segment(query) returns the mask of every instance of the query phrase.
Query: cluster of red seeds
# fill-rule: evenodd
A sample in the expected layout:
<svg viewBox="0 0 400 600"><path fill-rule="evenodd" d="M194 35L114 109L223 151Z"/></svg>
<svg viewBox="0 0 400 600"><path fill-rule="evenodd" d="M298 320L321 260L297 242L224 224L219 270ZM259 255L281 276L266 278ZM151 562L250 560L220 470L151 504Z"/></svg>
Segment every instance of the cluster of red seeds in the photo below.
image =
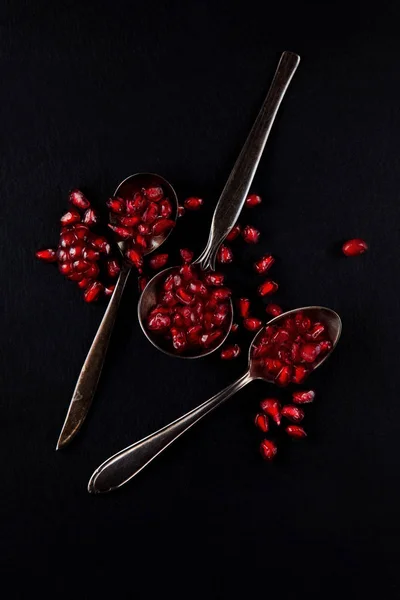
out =
<svg viewBox="0 0 400 600"><path fill-rule="evenodd" d="M76 189L70 192L69 199L74 208L67 211L61 218L61 229L58 247L43 249L36 252L36 257L46 262L58 262L59 271L69 280L77 282L79 288L84 289L84 301L89 302L96 301L103 293L107 296L113 295L114 285L108 282L117 277L120 271L119 259L111 256L111 246L106 238L95 233L94 228L98 222L98 215L82 192Z"/></svg>

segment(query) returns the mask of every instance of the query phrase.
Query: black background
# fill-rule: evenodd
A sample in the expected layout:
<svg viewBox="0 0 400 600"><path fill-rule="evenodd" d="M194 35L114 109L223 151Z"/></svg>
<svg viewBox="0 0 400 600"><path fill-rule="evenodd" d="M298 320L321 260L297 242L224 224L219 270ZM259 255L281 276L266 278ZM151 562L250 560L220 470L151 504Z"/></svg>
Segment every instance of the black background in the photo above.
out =
<svg viewBox="0 0 400 600"><path fill-rule="evenodd" d="M324 598L349 591L356 599L370 590L388 598L398 598L399 424L398 363L399 299L398 266L400 199L400 44L396 28L400 15L395 2L364 3L178 2L170 1L26 2L14 1L0 3L1 248L1 400L0 436L2 448L1 539L2 585L14 585L5 597L26 598L33 589L50 596L100 597L110 589L116 597L154 598L165 594L188 598L203 594L211 598L317 595ZM142 336L135 315L138 295L134 276L129 282L95 402L85 426L70 447L57 453L53 451L78 374L105 307L84 305L80 292L53 269L34 260L35 249L55 243L69 188L81 186L99 207L122 179L136 171L157 171L173 183L180 199L193 193L205 197L204 211L187 215L170 241L175 250L184 244L201 251L215 203L267 90L282 50L299 52L302 60L278 116L252 188L265 198L262 206L242 216L263 232L258 248L236 245L237 262L229 271L236 289L249 294L258 281L249 268L254 257L269 249L278 258L272 274L281 286L276 298L286 309L309 304L329 305L341 314L344 328L341 343L329 362L311 379L319 400L307 412L307 441L283 444L276 464L266 465L257 454L260 436L251 423L260 399L272 391L263 383L252 384L193 430L133 481L115 493L95 498L85 492L89 475L106 457L207 399L243 372L247 358L222 364L216 356L184 363L158 353ZM362 236L371 244L369 254L348 260L339 253L344 238Z"/></svg>

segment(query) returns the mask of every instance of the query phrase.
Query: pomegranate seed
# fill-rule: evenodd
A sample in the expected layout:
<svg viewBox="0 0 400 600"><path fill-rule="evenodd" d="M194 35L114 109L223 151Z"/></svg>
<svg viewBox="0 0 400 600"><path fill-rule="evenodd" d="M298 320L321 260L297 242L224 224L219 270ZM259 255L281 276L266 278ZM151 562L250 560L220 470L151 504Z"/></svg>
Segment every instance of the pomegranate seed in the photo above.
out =
<svg viewBox="0 0 400 600"><path fill-rule="evenodd" d="M276 377L275 380L276 384L282 386L286 386L290 383L292 374L292 367L288 365L285 365L280 371Z"/></svg>
<svg viewBox="0 0 400 600"><path fill-rule="evenodd" d="M211 323L215 325L219 327L220 327L227 321L228 317L228 313L224 312L220 310L216 309L216 313L215 311L212 315ZM220 305L221 308L226 305Z"/></svg>
<svg viewBox="0 0 400 600"><path fill-rule="evenodd" d="M152 201L157 202L162 199L164 195L163 190L160 186L153 186L146 189L145 190L145 194L148 199L148 200Z"/></svg>
<svg viewBox="0 0 400 600"><path fill-rule="evenodd" d="M272 461L277 453L277 447L271 440L265 439L261 442L260 447L260 451L262 456L265 460Z"/></svg>
<svg viewBox="0 0 400 600"><path fill-rule="evenodd" d="M331 350L332 348L332 344L331 342L327 340L324 340L319 342L320 349L321 353L325 353Z"/></svg>
<svg viewBox="0 0 400 600"><path fill-rule="evenodd" d="M123 216L119 217L119 223L124 227L134 227L140 223L141 219L141 217L137 215L133 216ZM144 233L145 232L139 230L139 227L143 227L143 223L138 226L138 229L140 233ZM149 232L148 230L147 233Z"/></svg>
<svg viewBox="0 0 400 600"><path fill-rule="evenodd" d="M49 263L56 262L57 260L57 254L56 250L50 248L37 251L35 255L39 259L45 262Z"/></svg>
<svg viewBox="0 0 400 600"><path fill-rule="evenodd" d="M76 238L83 241L87 241L90 237L91 234L89 229L87 225L80 223L72 226L74 234L75 234Z"/></svg>
<svg viewBox="0 0 400 600"><path fill-rule="evenodd" d="M60 236L60 238L59 243L62 248L67 248L75 242L77 238L74 232L72 231L64 231Z"/></svg>
<svg viewBox="0 0 400 600"><path fill-rule="evenodd" d="M146 249L148 244L146 238L143 236L139 234L138 234L135 239L136 244L145 250Z"/></svg>
<svg viewBox="0 0 400 600"><path fill-rule="evenodd" d="M166 265L167 261L168 263L169 255L165 253L163 254L159 254L155 255L150 259L149 264L150 268L157 270L162 268Z"/></svg>
<svg viewBox="0 0 400 600"><path fill-rule="evenodd" d="M168 329L170 327L171 321L170 316L158 312L148 318L147 324L148 328L152 331L160 331Z"/></svg>
<svg viewBox="0 0 400 600"><path fill-rule="evenodd" d="M132 204L130 204L130 209L136 212L140 212L140 211L144 210L147 205L147 201L146 199L141 192L136 192L133 197ZM127 206L128 208L128 203Z"/></svg>
<svg viewBox="0 0 400 600"><path fill-rule="evenodd" d="M185 208L182 206L178 206L177 215L179 218L183 216L185 213Z"/></svg>
<svg viewBox="0 0 400 600"><path fill-rule="evenodd" d="M168 219L171 216L172 212L172 206L169 200L165 199L160 202L160 213L161 217Z"/></svg>
<svg viewBox="0 0 400 600"><path fill-rule="evenodd" d="M283 311L282 312L282 308L279 305L271 303L269 303L266 307L265 309L267 313L274 317L281 315Z"/></svg>
<svg viewBox="0 0 400 600"><path fill-rule="evenodd" d="M212 273L207 273L204 278L205 283L208 285L218 286L222 286L224 282L224 274L214 273L210 272Z"/></svg>
<svg viewBox="0 0 400 600"><path fill-rule="evenodd" d="M260 406L263 412L270 416L277 425L279 426L281 422L280 415L280 404L278 400L274 398L266 398L260 402Z"/></svg>
<svg viewBox="0 0 400 600"><path fill-rule="evenodd" d="M300 408L296 406L291 405L287 405L282 407L281 411L281 415L286 418L295 423L298 423L302 421L304 417L304 411Z"/></svg>
<svg viewBox="0 0 400 600"><path fill-rule="evenodd" d="M109 198L106 204L110 211L117 214L123 214L125 211L125 203L123 199L116 197L112 197L114 198Z"/></svg>
<svg viewBox="0 0 400 600"><path fill-rule="evenodd" d="M364 253L368 250L368 246L366 242L361 239L356 238L347 241L343 244L342 249L343 253L347 256L356 256L360 255Z"/></svg>
<svg viewBox="0 0 400 600"><path fill-rule="evenodd" d="M294 366L294 371L292 377L292 382L298 384L300 384L305 380L309 373L309 371L305 366L301 365L298 365Z"/></svg>
<svg viewBox="0 0 400 600"><path fill-rule="evenodd" d="M61 224L65 226L80 222L81 218L81 217L78 211L74 209L71 209L63 215L60 220Z"/></svg>
<svg viewBox="0 0 400 600"><path fill-rule="evenodd" d="M211 298L218 302L226 300L231 296L231 291L229 288L223 287L218 287L218 288L212 291Z"/></svg>
<svg viewBox="0 0 400 600"><path fill-rule="evenodd" d="M88 208L85 212L82 219L82 222L90 227L94 226L99 221L99 217L97 212L93 209L92 208Z"/></svg>
<svg viewBox="0 0 400 600"><path fill-rule="evenodd" d="M226 360L231 360L239 356L241 352L241 350L238 344L235 344L230 346L226 346L221 352L221 359Z"/></svg>
<svg viewBox="0 0 400 600"><path fill-rule="evenodd" d="M72 262L62 262L64 263L59 263L58 268L61 274L68 276L69 275L73 272L73 267Z"/></svg>
<svg viewBox="0 0 400 600"><path fill-rule="evenodd" d="M142 219L145 224L153 224L156 220L158 216L159 212L159 209L157 204L153 202L151 202L143 214Z"/></svg>
<svg viewBox="0 0 400 600"><path fill-rule="evenodd" d="M236 333L238 330L239 329L239 325L237 323L233 323L230 330L231 333Z"/></svg>
<svg viewBox="0 0 400 600"><path fill-rule="evenodd" d="M80 289L86 289L92 282L93 281L89 278L83 278L78 281L77 284Z"/></svg>
<svg viewBox="0 0 400 600"><path fill-rule="evenodd" d="M154 236L158 236L163 234L167 231L175 227L175 221L168 219L160 219L153 225L152 232Z"/></svg>
<svg viewBox="0 0 400 600"><path fill-rule="evenodd" d="M321 323L318 322L314 324L309 332L309 336L310 335L312 339L317 340L325 331L325 326Z"/></svg>
<svg viewBox="0 0 400 600"><path fill-rule="evenodd" d="M267 415L260 413L258 413L255 418L255 424L257 428L266 433L269 429L269 421Z"/></svg>
<svg viewBox="0 0 400 600"><path fill-rule="evenodd" d="M245 206L249 208L254 207L260 204L261 204L262 200L260 196L255 194L252 194L247 197L245 202Z"/></svg>
<svg viewBox="0 0 400 600"><path fill-rule="evenodd" d="M273 334L272 338L272 342L281 345L288 341L290 336L289 332L287 330L283 329L279 329Z"/></svg>
<svg viewBox="0 0 400 600"><path fill-rule="evenodd" d="M63 248L58 248L56 255L58 261L63 262L64 262L69 260L69 256L68 251Z"/></svg>
<svg viewBox="0 0 400 600"><path fill-rule="evenodd" d="M188 293L183 287L179 287L176 291L176 296L179 300L185 304L189 304L193 301L194 297L194 296Z"/></svg>
<svg viewBox="0 0 400 600"><path fill-rule="evenodd" d="M296 404L305 404L313 402L313 401L315 397L315 391L313 390L309 390L307 391L299 391L293 392L292 399L293 397L293 402Z"/></svg>
<svg viewBox="0 0 400 600"><path fill-rule="evenodd" d="M232 262L233 260L233 255L232 251L229 247L225 245L221 245L218 251L217 256L217 261L222 264L228 264Z"/></svg>
<svg viewBox="0 0 400 600"><path fill-rule="evenodd" d="M271 294L276 292L278 288L278 284L275 282L271 280L266 280L265 282L258 287L258 294L263 297L264 297Z"/></svg>
<svg viewBox="0 0 400 600"><path fill-rule="evenodd" d="M73 272L69 275L67 275L67 279L77 282L81 281L82 278L84 278L84 276L82 272L81 272L75 271L77 272Z"/></svg>
<svg viewBox="0 0 400 600"><path fill-rule="evenodd" d="M193 256L194 253L190 250L186 248L182 249L180 249L180 254L184 263L188 263L192 262Z"/></svg>
<svg viewBox="0 0 400 600"><path fill-rule="evenodd" d="M188 197L184 202L184 207L188 210L196 210L200 209L203 204L203 199L202 199L198 197Z"/></svg>
<svg viewBox="0 0 400 600"><path fill-rule="evenodd" d="M262 257L259 260L254 263L254 268L257 273L261 275L265 274L270 268L273 265L275 261L274 257L271 255L266 255Z"/></svg>
<svg viewBox="0 0 400 600"><path fill-rule="evenodd" d="M247 318L249 317L250 309L250 300L247 298L240 298L237 303L239 314L242 318Z"/></svg>
<svg viewBox="0 0 400 600"><path fill-rule="evenodd" d="M130 228L119 226L115 226L109 223L108 226L117 236L123 240L127 240L132 238L133 236L133 232L132 228Z"/></svg>
<svg viewBox="0 0 400 600"><path fill-rule="evenodd" d="M240 234L241 230L241 228L239 224L234 225L234 226L226 237L226 240L230 242L235 240Z"/></svg>
<svg viewBox="0 0 400 600"><path fill-rule="evenodd" d="M301 439L302 438L307 437L307 435L304 429L300 426L292 425L290 425L285 428L286 433L292 437L297 439Z"/></svg>
<svg viewBox="0 0 400 600"><path fill-rule="evenodd" d="M300 359L300 347L298 343L293 343L291 347L290 351L292 362L298 362Z"/></svg>
<svg viewBox="0 0 400 600"><path fill-rule="evenodd" d="M74 271L80 272L84 272L89 270L93 265L93 263L91 263L83 259L78 259L73 262L73 267Z"/></svg>
<svg viewBox="0 0 400 600"><path fill-rule="evenodd" d="M68 256L70 260L75 260L78 258L82 257L84 251L86 247L83 241L81 241L75 243L68 248Z"/></svg>
<svg viewBox="0 0 400 600"><path fill-rule="evenodd" d="M282 362L279 360L274 359L270 358L265 358L264 363L266 370L272 375L277 375L280 371L282 368Z"/></svg>
<svg viewBox="0 0 400 600"><path fill-rule="evenodd" d="M193 327L189 327L188 331L187 332L187 339L190 345L199 345L201 333L202 333L202 326L200 325L194 325Z"/></svg>
<svg viewBox="0 0 400 600"><path fill-rule="evenodd" d="M98 236L92 240L92 246L93 246L101 252L107 255L109 254L111 250L110 245L105 237L101 236Z"/></svg>
<svg viewBox="0 0 400 600"><path fill-rule="evenodd" d="M209 348L217 344L220 340L223 335L223 334L222 330L216 330L202 335L200 339L200 341L201 345L205 348Z"/></svg>
<svg viewBox="0 0 400 600"><path fill-rule="evenodd" d="M102 284L98 281L94 281L85 289L84 294L84 300L88 303L96 301L99 297L104 288Z"/></svg>
<svg viewBox="0 0 400 600"><path fill-rule="evenodd" d="M146 276L142 276L138 278L138 283L139 291L142 293L148 282L148 278Z"/></svg>
<svg viewBox="0 0 400 600"><path fill-rule="evenodd" d="M262 326L262 321L256 318L252 317L244 319L243 324L246 329L253 332L261 328Z"/></svg>
<svg viewBox="0 0 400 600"><path fill-rule="evenodd" d="M172 342L173 346L177 352L181 352L185 350L187 346L187 342L185 333L183 331L173 327L172 329L171 327Z"/></svg>
<svg viewBox="0 0 400 600"><path fill-rule="evenodd" d="M108 272L109 277L113 278L117 277L121 269L119 264L117 260L115 259L109 259L106 264L107 274Z"/></svg>
<svg viewBox="0 0 400 600"><path fill-rule="evenodd" d="M76 207L82 210L86 210L90 207L90 203L89 202L83 193L78 189L73 189L69 194L69 201Z"/></svg>
<svg viewBox="0 0 400 600"><path fill-rule="evenodd" d="M245 242L251 244L255 244L259 241L260 233L258 230L253 227L249 225L248 225L243 229L242 234L243 238Z"/></svg>
<svg viewBox="0 0 400 600"><path fill-rule="evenodd" d="M110 285L104 288L104 292L105 296L109 297L112 296L113 293L115 288L115 284L111 285Z"/></svg>
<svg viewBox="0 0 400 600"><path fill-rule="evenodd" d="M193 279L194 278L194 274L190 266L191 265L185 264L180 268L179 274L180 273L185 281L189 281Z"/></svg>
<svg viewBox="0 0 400 600"><path fill-rule="evenodd" d="M92 248L86 247L85 247L82 255L84 259L90 262L95 262L99 260L100 256L99 252Z"/></svg>
<svg viewBox="0 0 400 600"><path fill-rule="evenodd" d="M127 250L125 255L129 262L131 262L138 270L141 273L143 265L143 258L140 252L134 248L132 248Z"/></svg>
<svg viewBox="0 0 400 600"><path fill-rule="evenodd" d="M208 296L208 290L206 286L199 280L194 280L189 283L188 289L193 293L196 294L203 296Z"/></svg>
<svg viewBox="0 0 400 600"><path fill-rule="evenodd" d="M317 344L308 343L303 345L300 348L300 356L302 360L308 363L314 363L320 353L321 350L319 345Z"/></svg>

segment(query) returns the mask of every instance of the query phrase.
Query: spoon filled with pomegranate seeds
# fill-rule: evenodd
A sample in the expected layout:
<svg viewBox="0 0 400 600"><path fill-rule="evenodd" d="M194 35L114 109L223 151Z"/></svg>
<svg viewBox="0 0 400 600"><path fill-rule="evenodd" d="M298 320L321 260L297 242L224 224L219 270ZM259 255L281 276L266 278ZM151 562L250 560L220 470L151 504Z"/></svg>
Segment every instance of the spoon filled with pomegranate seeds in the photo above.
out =
<svg viewBox="0 0 400 600"><path fill-rule="evenodd" d="M264 328L259 331L254 338L249 351L249 370L232 384L202 404L168 425L116 454L103 463L93 474L88 485L88 491L92 493L101 493L110 491L123 485L138 473L166 448L205 416L250 382L259 379L284 387L291 383L302 384L310 374L326 360L336 346L341 333L342 325L339 315L331 309L317 306L311 306L285 312L269 321Z"/></svg>
<svg viewBox="0 0 400 600"><path fill-rule="evenodd" d="M144 256L154 251L164 242L175 225L178 208L177 196L172 186L160 175L148 173L138 173L127 178L118 186L113 197L108 200L110 228L114 232L121 255L121 260L110 261L109 267L118 278L108 305L93 342L84 363L73 394L68 411L57 445L57 449L64 447L76 435L87 415L97 387L120 302L128 277L133 266L141 273Z"/></svg>
<svg viewBox="0 0 400 600"><path fill-rule="evenodd" d="M198 358L212 353L222 345L228 335L232 323L233 313L230 288L223 286L223 276L215 272L215 262L222 243L234 228L247 196L271 129L281 102L300 61L299 55L289 52L283 52L267 96L223 190L214 212L208 242L203 252L195 262L191 263L192 256L183 256L184 264L181 268L177 267L168 268L154 276L146 286L140 298L138 308L139 321L145 335L154 346L167 354L184 358Z"/></svg>

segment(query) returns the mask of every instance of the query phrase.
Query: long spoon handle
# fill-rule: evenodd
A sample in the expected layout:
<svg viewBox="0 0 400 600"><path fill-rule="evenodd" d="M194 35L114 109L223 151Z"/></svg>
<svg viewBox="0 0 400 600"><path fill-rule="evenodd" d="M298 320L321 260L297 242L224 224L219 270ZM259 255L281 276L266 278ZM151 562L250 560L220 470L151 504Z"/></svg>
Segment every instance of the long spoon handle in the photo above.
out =
<svg viewBox="0 0 400 600"><path fill-rule="evenodd" d="M287 89L300 61L300 56L290 52L283 52L269 91L256 120L229 177L220 197L213 216L209 238L205 249L197 261L203 270L210 268L214 270L217 250L237 220L242 209L261 157L267 140L278 110Z"/></svg>
<svg viewBox="0 0 400 600"><path fill-rule="evenodd" d="M98 467L89 480L88 489L89 493L102 493L111 491L123 485L138 473L164 450L205 416L254 379L247 371L242 377L202 404L166 426L114 455Z"/></svg>

